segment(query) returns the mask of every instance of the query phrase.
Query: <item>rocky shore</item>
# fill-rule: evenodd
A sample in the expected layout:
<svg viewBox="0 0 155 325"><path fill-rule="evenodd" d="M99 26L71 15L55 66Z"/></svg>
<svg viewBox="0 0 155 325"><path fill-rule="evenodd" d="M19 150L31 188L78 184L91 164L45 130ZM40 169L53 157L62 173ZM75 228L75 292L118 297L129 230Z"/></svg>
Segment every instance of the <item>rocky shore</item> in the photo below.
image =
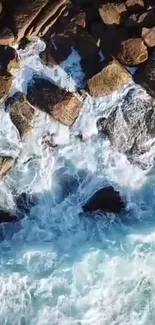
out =
<svg viewBox="0 0 155 325"><path fill-rule="evenodd" d="M116 107L107 119L103 118L98 121L98 130L106 135L114 148L120 152L130 155L143 153L146 149L144 144L155 137L155 5L152 0L128 0L124 1L88 0L17 0L11 3L7 0L1 0L0 5L0 100L4 110L10 114L10 118L17 130L22 141L30 135L38 110L45 112L55 120L70 128L74 124L82 110L84 100L87 96L98 97L110 96L135 82L145 88L148 94L145 101L141 97L135 104L134 99L134 92L130 91L123 102L121 108ZM73 50L77 51L81 59L80 63L85 77L85 85L81 90L78 86L76 92L69 92L39 75L34 75L28 84L26 94L18 91L12 93L14 75L21 67L21 60L18 50L29 46L35 36L42 38L47 47L39 54L42 65L51 68L58 66L69 57ZM16 158L1 156L0 161L0 177L1 181L9 174L16 163ZM112 190L111 197L118 200L117 208L101 203L102 210L108 212L122 211L121 200L117 192ZM100 208L93 203L93 210ZM103 194L103 201L106 196L102 190L99 195ZM4 222L4 218L0 216L0 222ZM136 71L133 75L132 68Z"/></svg>

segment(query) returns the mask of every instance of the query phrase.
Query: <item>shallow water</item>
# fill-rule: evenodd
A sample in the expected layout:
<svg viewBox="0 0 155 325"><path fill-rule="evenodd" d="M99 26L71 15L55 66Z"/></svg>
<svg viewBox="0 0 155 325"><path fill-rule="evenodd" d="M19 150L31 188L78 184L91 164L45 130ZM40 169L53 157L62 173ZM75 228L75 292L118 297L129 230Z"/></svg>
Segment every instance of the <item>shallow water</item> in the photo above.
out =
<svg viewBox="0 0 155 325"><path fill-rule="evenodd" d="M54 121L44 113L38 113L32 135L22 144L17 131L10 121L8 113L0 110L0 142L1 154L11 154L15 157L19 156L15 169L11 176L6 178L0 189L0 205L15 209L14 197L24 191L37 198L37 204L32 207L30 214L17 224L1 226L0 231L0 325L132 325L154 325L155 313L155 278L154 274L155 266L155 214L155 176L153 171L148 176L146 171L137 166L132 166L125 156L113 151L103 136L97 132L96 122L99 117L109 114L115 105L120 105L129 88L118 94L114 94L112 98L102 98L95 100L89 97L85 101L81 115L74 127L70 130ZM74 91L84 83L84 76L81 70L78 55L75 51L62 66L54 69L49 69L42 66L38 57L38 53L45 45L36 38L33 45L28 50L20 52L23 64L21 71L15 76L14 88L26 92L27 82L36 72L70 90ZM122 219L114 215L103 216L94 214L91 218L83 213L81 207L94 191L107 184L114 185L127 200L128 212L127 216ZM59 144L58 148L50 148L45 144L50 132L55 134L55 141ZM151 165L154 154L154 148L142 158ZM136 91L137 96L148 96L137 85L131 85ZM80 131L88 141L81 142L77 136Z"/></svg>

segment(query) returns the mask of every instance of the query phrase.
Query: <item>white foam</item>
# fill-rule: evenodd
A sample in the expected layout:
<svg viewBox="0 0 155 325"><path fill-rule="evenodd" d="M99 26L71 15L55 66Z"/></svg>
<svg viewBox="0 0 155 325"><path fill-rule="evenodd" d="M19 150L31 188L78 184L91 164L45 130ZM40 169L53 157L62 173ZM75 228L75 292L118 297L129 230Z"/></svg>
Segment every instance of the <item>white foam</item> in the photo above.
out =
<svg viewBox="0 0 155 325"><path fill-rule="evenodd" d="M31 210L30 216L26 216L20 223L12 225L5 225L0 228L0 238L4 239L0 246L1 259L0 266L0 324L11 325L127 325L154 325L155 295L155 283L154 234L152 230L154 226L154 177L137 167L131 165L125 156L112 151L109 144L102 135L97 134L96 122L99 117L107 116L116 104L118 106L128 89L124 89L122 92L111 97L95 100L89 97L85 101L83 111L75 126L70 130L56 122L43 112L37 114L33 134L21 144L17 133L9 118L8 114L1 110L0 117L0 143L1 151L9 154L19 155L14 171L11 176L6 178L2 185L0 199L2 205L14 209L14 193L27 192L37 196L38 202ZM78 83L77 79L80 74L83 79L79 62L79 57L75 51L61 66L51 69L43 67L38 57L38 53L44 48L44 44L36 38L28 50L20 51L22 59L22 68L15 78L14 85L16 89L26 92L27 84L33 74L38 73L75 92ZM84 216L81 206L92 194L96 190L102 186L112 184L126 197L131 210L126 222L125 216L122 223L118 223L118 218L112 215L99 217L94 215L90 218ZM49 147L45 142L52 134L59 147L54 149ZM81 132L88 141L80 141L76 135ZM135 88L139 97L141 90L137 85L130 85ZM69 78L65 70L69 72L71 65L75 65ZM10 143L9 152L5 143ZM153 152L148 157L152 160ZM7 125L7 133L3 124Z"/></svg>

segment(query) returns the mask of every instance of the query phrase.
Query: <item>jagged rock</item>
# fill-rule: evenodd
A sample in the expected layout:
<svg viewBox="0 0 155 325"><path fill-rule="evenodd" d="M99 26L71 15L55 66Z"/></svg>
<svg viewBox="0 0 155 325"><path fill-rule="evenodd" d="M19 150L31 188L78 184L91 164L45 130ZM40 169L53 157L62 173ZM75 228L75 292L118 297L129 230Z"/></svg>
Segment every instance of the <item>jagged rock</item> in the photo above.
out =
<svg viewBox="0 0 155 325"><path fill-rule="evenodd" d="M56 120L65 125L70 126L74 123L80 112L81 108L81 103L79 99L72 93L66 91L66 90L58 88L58 87L49 81L44 79L38 78L34 78L32 82L28 84L27 99L31 105L49 114Z"/></svg>
<svg viewBox="0 0 155 325"><path fill-rule="evenodd" d="M57 34L50 39L47 44L46 48L40 55L42 62L48 66L53 66L53 64L58 64L67 59L67 58L72 52L72 48L74 48L78 51L82 58L87 58L95 55L99 53L99 49L95 41L91 35L82 28L80 26L72 24L69 24L69 25L66 29L63 34Z"/></svg>
<svg viewBox="0 0 155 325"><path fill-rule="evenodd" d="M118 91L132 82L132 76L115 60L113 60L99 73L94 76L90 79L88 81L88 90L90 94L91 95L95 97L102 96L106 96L111 95L114 91Z"/></svg>
<svg viewBox="0 0 155 325"><path fill-rule="evenodd" d="M32 0L34 1L28 0L24 0L18 5L17 5L14 11L12 16L14 32L16 36L16 40L18 41L22 39L24 36L27 30L30 26L33 21L45 6L48 2L48 0Z"/></svg>
<svg viewBox="0 0 155 325"><path fill-rule="evenodd" d="M71 19L71 22L75 24L84 28L86 27L86 13L83 11L82 11L78 13Z"/></svg>
<svg viewBox="0 0 155 325"><path fill-rule="evenodd" d="M101 17L103 21L106 25L119 25L125 19L127 10L125 5L123 2L119 3L115 2L111 3L110 2L106 4L103 4L101 8L99 8L99 12Z"/></svg>
<svg viewBox="0 0 155 325"><path fill-rule="evenodd" d="M155 45L155 27L151 28L143 28L142 31L142 37L145 44L149 47L154 47Z"/></svg>
<svg viewBox="0 0 155 325"><path fill-rule="evenodd" d="M5 104L6 108L8 109L9 106L10 115L12 122L15 126L19 132L21 139L25 138L28 134L32 130L34 122L35 112L34 108L30 106L28 102L26 100L23 94L19 92L18 91L15 95L9 98L8 99Z"/></svg>
<svg viewBox="0 0 155 325"><path fill-rule="evenodd" d="M115 190L112 186L108 186L110 187L106 187L99 190L95 193L92 196L88 201L83 207L84 212L88 212L91 213L97 211L104 213L120 213L125 212L125 203L123 199L121 197L119 192Z"/></svg>
<svg viewBox="0 0 155 325"><path fill-rule="evenodd" d="M101 45L103 53L107 54L105 55L117 56L117 53L118 55L120 49L121 43L129 38L127 31L125 28L119 28L115 29L111 28L107 28L102 34L101 41Z"/></svg>
<svg viewBox="0 0 155 325"><path fill-rule="evenodd" d="M5 72L6 71L11 72L15 70L18 70L20 66L20 63L18 55L15 49L9 46L6 46L0 45L0 70L1 72Z"/></svg>
<svg viewBox="0 0 155 325"><path fill-rule="evenodd" d="M155 48L153 48L146 63L143 64L140 68L135 74L134 78L135 82L141 85L155 98Z"/></svg>
<svg viewBox="0 0 155 325"><path fill-rule="evenodd" d="M14 164L14 160L15 162L14 158L10 157L1 157L0 160L0 180L2 180L9 172L12 168Z"/></svg>
<svg viewBox="0 0 155 325"><path fill-rule="evenodd" d="M125 25L128 28L136 28L136 27L140 29L140 28L144 27L149 28L151 28L155 26L155 12L152 10L150 10L141 14L133 14L126 20Z"/></svg>
<svg viewBox="0 0 155 325"><path fill-rule="evenodd" d="M145 5L143 0L127 0L125 3L126 6L129 11L134 13L138 12L138 13L144 10L145 9Z"/></svg>
<svg viewBox="0 0 155 325"><path fill-rule="evenodd" d="M121 106L115 107L111 114L110 114L108 118L104 118L98 121L98 126L99 130L103 132L107 136L111 143L114 148L119 152L127 154L134 159L135 155L139 155L149 150L151 146L151 140L155 138L155 103L153 99L147 94L143 88L139 88L137 95L137 88L130 89L122 102Z"/></svg>
<svg viewBox="0 0 155 325"><path fill-rule="evenodd" d="M7 73L3 74L1 74L0 77L0 101L1 101L5 100L8 96L11 89L13 78L11 74Z"/></svg>
<svg viewBox="0 0 155 325"><path fill-rule="evenodd" d="M43 64L48 65L46 66L51 67L56 64L60 64L63 61L67 59L67 58L72 52L71 46L68 44L67 43L65 38L63 37L65 36L57 35L49 40L45 50L41 53L40 52L40 57Z"/></svg>
<svg viewBox="0 0 155 325"><path fill-rule="evenodd" d="M147 48L142 39L140 38L130 38L130 39L123 41L121 44L119 53L117 54L117 58L122 64L130 66L135 66L144 62L148 59L148 53Z"/></svg>
<svg viewBox="0 0 155 325"><path fill-rule="evenodd" d="M13 32L7 27L3 27L5 28L1 28L0 31L0 45L12 45L14 42L15 38Z"/></svg>
<svg viewBox="0 0 155 325"><path fill-rule="evenodd" d="M54 1L49 1L39 13L37 16L36 20L33 23L32 27L28 33L28 35L32 37L37 35L42 36L48 31L49 27L51 27L55 22L66 7L66 0L52 0ZM59 11L60 9L60 13Z"/></svg>

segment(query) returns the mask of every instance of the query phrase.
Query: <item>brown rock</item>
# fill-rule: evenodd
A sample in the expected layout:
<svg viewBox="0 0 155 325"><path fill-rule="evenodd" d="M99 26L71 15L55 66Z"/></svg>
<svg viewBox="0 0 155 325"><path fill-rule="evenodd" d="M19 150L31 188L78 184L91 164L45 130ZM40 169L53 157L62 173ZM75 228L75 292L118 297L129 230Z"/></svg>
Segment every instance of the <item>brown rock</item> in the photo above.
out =
<svg viewBox="0 0 155 325"><path fill-rule="evenodd" d="M0 75L0 101L1 101L5 100L8 96L11 89L13 78L11 74L7 73L8 74Z"/></svg>
<svg viewBox="0 0 155 325"><path fill-rule="evenodd" d="M8 99L5 104L6 107L8 107L9 105L10 115L12 122L18 130L20 135L21 139L24 139L32 129L33 127L34 122L35 112L34 108L30 106L28 102L26 100L23 94L19 92L18 92L12 97L8 98Z"/></svg>
<svg viewBox="0 0 155 325"><path fill-rule="evenodd" d="M149 29L147 28L143 28L142 31L142 38L145 44L149 47L154 47L155 45L155 27Z"/></svg>
<svg viewBox="0 0 155 325"><path fill-rule="evenodd" d="M147 90L149 94L155 98L155 48L153 48L146 63L139 68L134 77L135 82L141 85Z"/></svg>
<svg viewBox="0 0 155 325"><path fill-rule="evenodd" d="M40 52L40 57L43 64L48 65L46 66L51 67L56 64L60 64L62 61L66 60L69 55L71 54L72 50L70 45L68 43L67 45L66 38L62 35L57 35L49 40L45 50L41 53Z"/></svg>
<svg viewBox="0 0 155 325"><path fill-rule="evenodd" d="M120 46L123 41L128 39L128 34L126 29L125 28L121 28L115 29L108 28L103 32L101 42L103 53L113 55L111 56L115 56L119 53L120 47Z"/></svg>
<svg viewBox="0 0 155 325"><path fill-rule="evenodd" d="M106 96L111 95L114 91L118 91L132 82L132 76L115 60L113 60L99 73L90 79L88 81L88 88L90 95L95 96L93 97Z"/></svg>
<svg viewBox="0 0 155 325"><path fill-rule="evenodd" d="M43 8L47 4L48 0L32 0L34 1L28 0L23 0L21 4L16 7L13 13L12 20L13 18L14 29L16 37L17 42L18 41L23 38L27 30L33 21L37 16Z"/></svg>
<svg viewBox="0 0 155 325"><path fill-rule="evenodd" d="M1 157L0 160L0 180L2 180L9 172L12 168L14 164L14 160L15 162L14 158L10 157Z"/></svg>
<svg viewBox="0 0 155 325"><path fill-rule="evenodd" d="M126 12L127 10L125 5L122 1L122 3L117 3L113 2L115 3L109 3L102 5L102 6L99 10L100 15L103 21L106 25L119 25L126 17Z"/></svg>
<svg viewBox="0 0 155 325"><path fill-rule="evenodd" d="M76 47L77 50L82 58L87 58L96 55L99 51L99 50L98 46L97 46L95 41L91 35L85 31L81 30L79 30L79 34L77 34Z"/></svg>
<svg viewBox="0 0 155 325"><path fill-rule="evenodd" d="M32 29L31 30L29 34L29 36L33 37L34 36L39 35L40 31L45 29L45 26L46 24L52 26L52 25L56 20L58 18L58 14L57 12L61 6L64 10L66 6L67 5L63 6L66 1L67 0L52 0L54 1L49 1L44 7L37 16L37 17L33 23Z"/></svg>
<svg viewBox="0 0 155 325"><path fill-rule="evenodd" d="M134 13L136 12L140 13L138 12L144 11L145 5L143 0L127 0L125 3L127 8L129 11Z"/></svg>
<svg viewBox="0 0 155 325"><path fill-rule="evenodd" d="M14 35L12 31L7 27L3 27L5 28L0 29L0 45L12 45L14 42Z"/></svg>
<svg viewBox="0 0 155 325"><path fill-rule="evenodd" d="M78 116L80 112L81 108L81 103L79 99L72 93L66 91L66 90L58 88L58 87L49 81L44 79L38 78L34 78L32 82L28 84L27 99L31 105L43 111L44 111L50 115L56 120L61 123L65 125L70 126L74 123Z"/></svg>
<svg viewBox="0 0 155 325"><path fill-rule="evenodd" d="M123 64L130 66L135 66L142 63L146 61L148 57L148 53L147 48L141 38L131 38L127 40L122 42L121 45L120 50L117 56L117 59Z"/></svg>
<svg viewBox="0 0 155 325"><path fill-rule="evenodd" d="M75 24L84 28L86 27L86 14L83 10L82 12L80 12L74 16L71 20L71 22Z"/></svg>
<svg viewBox="0 0 155 325"><path fill-rule="evenodd" d="M15 49L9 46L6 46L0 45L0 71L3 72L7 71L11 73L13 71L19 69L20 64L18 55Z"/></svg>
<svg viewBox="0 0 155 325"><path fill-rule="evenodd" d="M63 4L57 11L54 16L53 16L47 21L48 22L44 24L39 33L38 36L42 37L49 33L49 32L55 23L57 22L58 18L64 14L66 10L66 4Z"/></svg>
<svg viewBox="0 0 155 325"><path fill-rule="evenodd" d="M0 15L2 13L3 7L1 1L0 4Z"/></svg>

